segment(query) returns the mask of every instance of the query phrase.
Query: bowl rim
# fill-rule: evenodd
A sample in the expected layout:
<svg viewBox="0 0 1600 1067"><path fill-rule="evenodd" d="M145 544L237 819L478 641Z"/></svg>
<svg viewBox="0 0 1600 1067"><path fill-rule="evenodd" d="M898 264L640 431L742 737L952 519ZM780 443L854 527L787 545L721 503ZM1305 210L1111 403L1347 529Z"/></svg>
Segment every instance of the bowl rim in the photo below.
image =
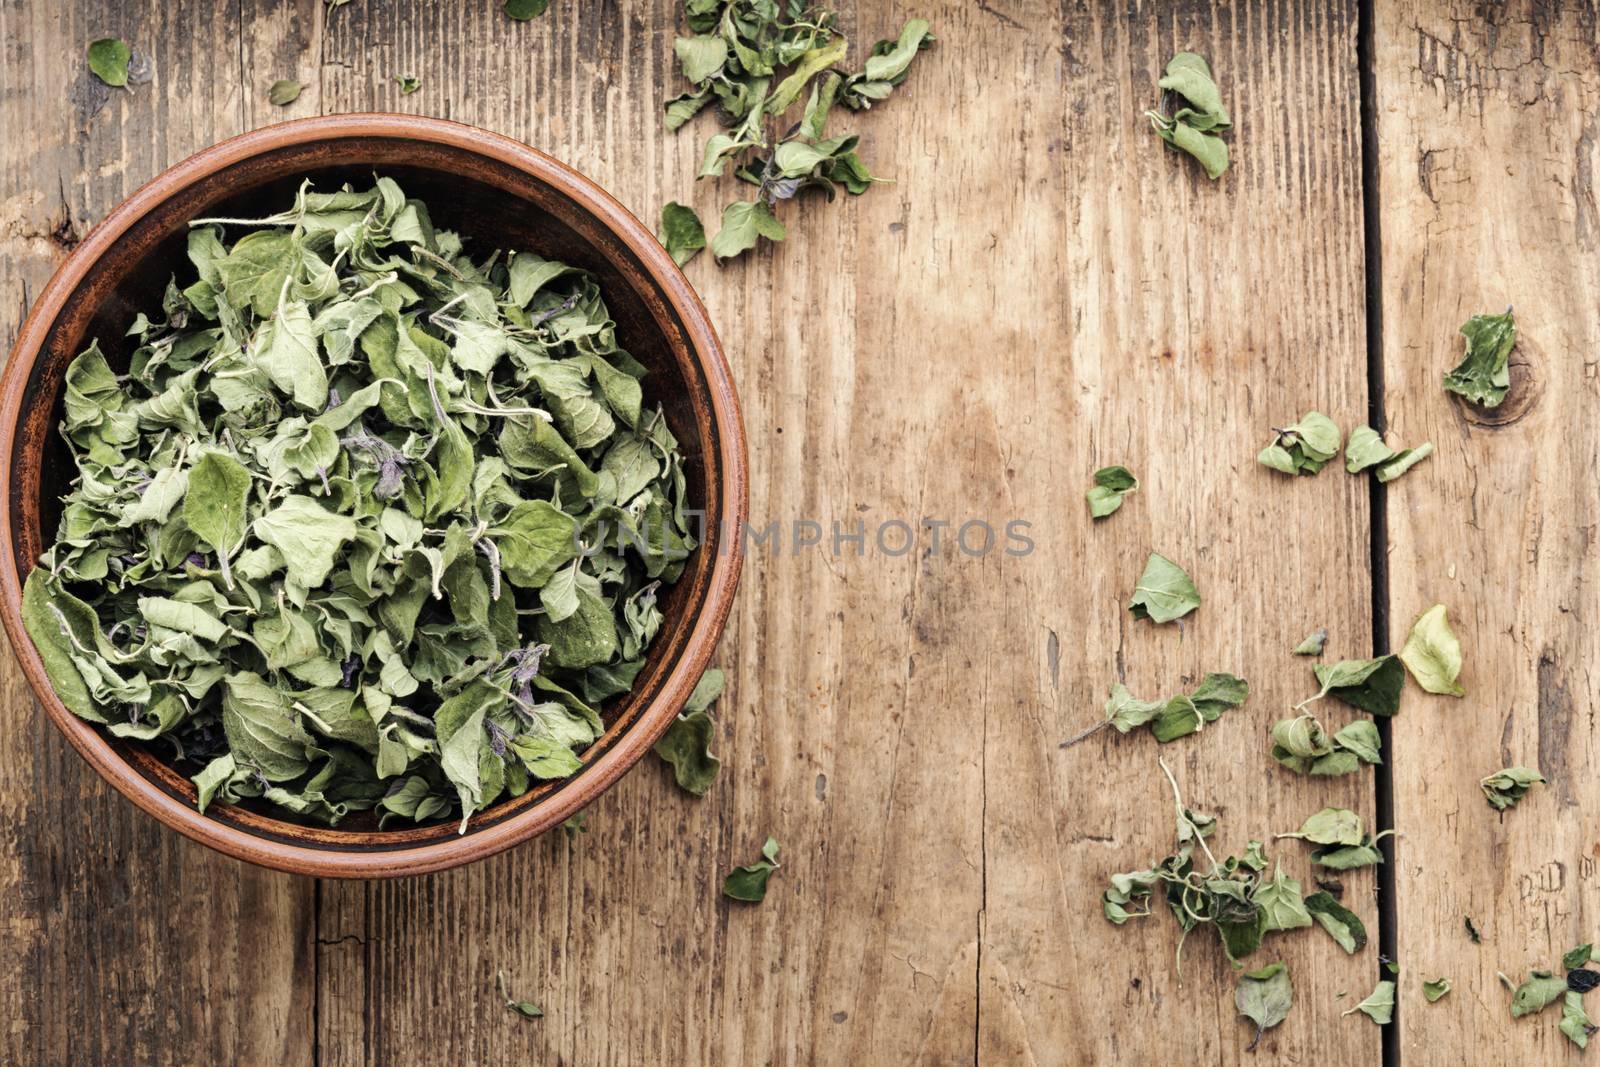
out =
<svg viewBox="0 0 1600 1067"><path fill-rule="evenodd" d="M616 783L663 734L706 669L730 612L743 560L742 532L748 509L748 476L742 415L729 366L707 311L683 273L647 227L602 187L567 164L506 135L446 119L376 112L295 119L245 132L204 149L150 179L97 224L52 275L25 318L0 379L0 617L33 694L74 748L105 780L144 811L189 838L238 859L290 873L337 878L382 878L426 874L481 860L559 825ZM189 183L262 153L307 143L374 137L418 141L468 151L527 173L571 199L617 236L635 257L681 321L688 346L706 377L722 477L724 537L712 565L701 610L694 616L682 652L658 692L626 730L573 783L517 813L467 835L399 849L375 851L321 849L263 837L205 815L162 790L136 771L94 725L71 714L55 693L21 619L22 578L16 565L10 493L19 416L28 380L53 325L90 267L143 216Z"/></svg>

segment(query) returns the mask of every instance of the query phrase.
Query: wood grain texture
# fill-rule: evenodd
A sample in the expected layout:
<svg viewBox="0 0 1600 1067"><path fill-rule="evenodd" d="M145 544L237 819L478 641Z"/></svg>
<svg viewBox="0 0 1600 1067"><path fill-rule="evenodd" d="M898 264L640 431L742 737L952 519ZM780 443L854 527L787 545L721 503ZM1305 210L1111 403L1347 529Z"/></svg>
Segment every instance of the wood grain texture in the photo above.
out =
<svg viewBox="0 0 1600 1067"><path fill-rule="evenodd" d="M781 524L783 549L753 552L723 650L730 688L717 713L724 774L704 801L681 795L660 766L644 764L590 810L588 835L553 834L462 872L386 884L312 883L253 871L164 833L101 785L42 721L9 657L0 666L11 729L0 735L5 1062L408 1064L426 1047L462 1063L1248 1063L1229 970L1209 938L1192 938L1179 987L1168 915L1113 929L1096 906L1107 875L1163 856L1171 842L1170 805L1155 760L1165 755L1194 806L1218 813L1225 849L1290 829L1326 803L1373 815L1372 772L1330 781L1297 779L1268 760L1266 729L1313 688L1307 662L1288 653L1307 630L1330 628L1329 658L1367 655L1372 645L1367 482L1338 470L1290 482L1252 462L1270 427L1314 407L1349 427L1367 418L1357 10L1355 2L841 3L856 48L925 13L941 38L889 104L855 118L869 165L896 180L859 199L790 205L791 241L719 269L704 256L688 269L720 328L740 386L751 441L752 520ZM1595 490L1595 109L1600 88L1594 22L1571 5L1409 3L1379 4L1375 38L1386 404L1395 437L1434 440L1439 454L1387 490L1392 644L1435 599L1449 603L1468 652L1467 701L1408 695L1395 729L1402 1063L1553 1062L1566 1053L1552 1016L1510 1025L1493 973L1549 964L1592 931L1595 817L1582 809L1593 770ZM0 127L32 138L0 150L0 323L8 336L65 247L135 185L207 143L283 117L371 109L435 114L504 131L579 167L649 222L669 198L693 204L711 224L734 187L691 180L711 118L665 134L658 102L676 91L673 0L560 3L535 23L510 24L494 2L276 3L99 5L0 3ZM1376 981L1376 944L1353 960L1316 929L1273 937L1254 961L1289 961L1297 1006L1256 1055L1318 1065L1377 1062L1380 1030L1337 1014ZM1235 118L1234 169L1215 186L1161 146L1139 117L1172 50L1208 53ZM1148 698L1190 685L1209 669L1240 672L1255 690L1247 707L1171 747L1137 735L1056 747L1097 716L1113 680ZM1525 341L1508 425L1481 426L1438 388L1468 314L1516 303ZM1032 555L967 557L949 539L894 557L870 542L881 522L1028 519ZM1132 621L1125 600L1150 550L1188 566L1207 602L1179 628ZM123 95L91 87L77 57L106 31L151 57L154 79ZM785 849L766 904L730 907L716 887L772 833ZM1501 819L1476 794L1477 778L1509 761L1540 765L1553 783ZM1129 464L1143 487L1114 518L1091 526L1080 496L1096 466ZM1370 870L1345 876L1345 900L1377 934L1375 881ZM526 1021L502 1009L493 987L497 970L547 1017ZM308 85L291 108L270 109L264 91L282 76ZM1269 848L1309 890L1314 871L1300 845ZM821 522L822 547L793 551L794 521ZM1448 973L1457 991L1428 1007L1416 985ZM1463 913L1485 928L1481 949L1460 936ZM829 546L834 521L869 544ZM421 76L421 92L400 96L395 74Z"/></svg>
<svg viewBox="0 0 1600 1067"><path fill-rule="evenodd" d="M1398 949L1410 977L1399 1012L1402 1062L1580 1063L1580 1054L1557 1029L1559 1004L1538 1018L1510 1021L1497 970L1521 980L1531 968L1557 969L1566 949L1595 938L1600 815L1594 802L1600 750L1595 729L1600 633L1595 624L1600 486L1597 482L1600 321L1594 298L1600 273L1594 187L1600 47L1592 8L1573 4L1381 4L1376 26L1386 400L1392 432L1402 441L1434 440L1437 456L1388 489L1391 642L1400 647L1417 612L1445 602L1465 650L1464 700L1410 693L1395 727ZM1460 359L1463 343L1456 330L1472 313L1501 311L1514 304L1519 330L1511 394L1493 413L1474 409L1441 390L1440 377ZM1497 815L1478 792L1479 778L1512 763L1539 768L1549 780L1512 811ZM1414 983L1422 974L1452 976L1457 990L1436 1006L1424 1005ZM1485 935L1481 947L1466 938L1462 916L1472 916Z"/></svg>
<svg viewBox="0 0 1600 1067"><path fill-rule="evenodd" d="M1181 987L1173 971L1178 927L1164 911L1116 929L1093 911L1110 872L1143 868L1172 850L1173 806L1156 757L1170 762L1191 806L1220 815L1217 843L1231 853L1258 837L1309 894L1317 873L1300 844L1270 840L1325 805L1352 807L1372 824L1372 772L1332 779L1299 778L1269 760L1267 729L1314 689L1309 662L1289 652L1307 631L1329 628L1328 658L1366 656L1370 643L1366 487L1334 466L1316 478L1288 479L1253 462L1274 427L1316 408L1347 426L1362 419L1366 397L1355 3L1259 5L1159 5L1128 19L1113 3L1068 13L1058 61L1022 84L1062 82L1065 108L1050 108L1013 139L1051 149L1003 249L1009 259L1023 239L1035 262L981 264L1024 357L1002 361L992 398L1021 510L1047 520L1046 555L1017 574L1015 639L1028 659L995 648L992 677L1020 675L987 704L987 887L981 994L986 1059L999 1063L1252 1062L1232 996L1235 978L1207 930L1188 939ZM1319 929L1272 935L1250 963L1289 962L1296 1006L1283 1026L1266 1034L1256 1056L1283 1062L1376 1063L1380 1031L1339 1018L1338 992L1364 996L1373 983L1377 912L1370 870L1344 876L1345 902L1367 921L1375 945L1350 959ZM1154 81L1176 49L1207 53L1234 117L1233 168L1215 185L1135 120L1160 95ZM1237 672L1252 683L1251 701L1195 736L1161 747L1146 735L1100 735L1063 753L1055 743L1093 721L1113 680L1147 700L1189 688L1211 670ZM1179 627L1132 621L1126 599L1149 551L1161 551L1189 569L1206 602ZM1090 528L1080 495L1093 469L1119 461L1134 468L1142 488L1115 516ZM1356 716L1336 704L1315 709L1332 730ZM1009 271L1040 279L1021 291L999 282ZM1017 48L1034 34L1014 30Z"/></svg>
<svg viewBox="0 0 1600 1067"><path fill-rule="evenodd" d="M314 884L230 861L162 829L100 781L47 724L7 649L0 672L0 692L9 716L0 737L0 910L6 934L0 941L0 1007L8 1021L0 1040L0 1061L17 1064L251 1062L310 1064L312 1056ZM33 296L86 229L149 177L207 144L267 120L265 102L242 90L237 7L189 2L109 8L96 4L0 4L0 128L8 132L0 158L0 334L8 346ZM113 91L91 81L82 59L87 42L106 33L121 36L135 48L133 91Z"/></svg>

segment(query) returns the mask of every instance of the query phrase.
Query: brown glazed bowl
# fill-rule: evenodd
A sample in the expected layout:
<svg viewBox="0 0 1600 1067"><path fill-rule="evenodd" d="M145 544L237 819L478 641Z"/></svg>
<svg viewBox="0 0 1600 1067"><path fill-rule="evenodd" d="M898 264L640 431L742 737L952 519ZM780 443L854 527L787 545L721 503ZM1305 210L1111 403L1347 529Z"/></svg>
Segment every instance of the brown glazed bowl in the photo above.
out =
<svg viewBox="0 0 1600 1067"><path fill-rule="evenodd" d="M48 282L23 326L0 383L0 616L26 676L55 726L108 782L167 826L232 856L277 869L318 876L381 877L427 873L482 859L562 823L620 778L663 734L706 668L730 610L742 559L739 534L747 509L746 455L740 412L728 366L706 311L679 269L645 226L595 183L550 157L504 136L451 122L402 115L361 114L294 121L250 132L203 151L147 183L91 232ZM647 367L646 402L661 404L686 458L690 500L705 511L705 536L661 604L664 622L633 691L603 709L607 730L584 754L581 771L475 814L461 836L454 822L379 831L375 821L333 829L299 824L248 803L196 812L193 785L154 748L118 741L68 711L54 693L21 619L22 582L56 532L60 497L75 470L56 431L64 372L71 359L95 337L112 360L131 354L122 334L140 309L158 306L170 275L185 273L187 221L201 216L258 217L289 201L308 176L323 190L348 181L370 181L375 171L394 177L408 193L426 201L437 224L459 231L480 255L497 248L531 251L593 271L613 312L619 343Z"/></svg>

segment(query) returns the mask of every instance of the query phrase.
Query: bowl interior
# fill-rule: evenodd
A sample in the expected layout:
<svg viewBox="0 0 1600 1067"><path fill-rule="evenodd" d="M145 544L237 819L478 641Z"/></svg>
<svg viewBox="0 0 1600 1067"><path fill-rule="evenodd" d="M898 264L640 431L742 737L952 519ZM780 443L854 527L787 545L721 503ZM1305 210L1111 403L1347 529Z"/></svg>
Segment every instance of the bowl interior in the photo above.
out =
<svg viewBox="0 0 1600 1067"><path fill-rule="evenodd" d="M466 834L480 833L571 790L586 791L585 774L623 737L658 696L685 650L692 625L707 600L712 569L721 549L723 473L710 384L687 329L659 280L615 223L592 210L594 190L547 160L542 174L466 146L394 136L332 134L314 139L272 145L174 184L130 221L113 216L107 228L126 221L126 229L92 261L62 301L26 380L15 431L9 496L14 563L20 583L55 534L61 496L76 471L57 432L64 368L95 337L112 362L125 365L134 345L123 335L139 311L159 307L168 279L176 275L181 287L195 278L185 252L189 219L210 216L257 218L283 209L308 178L319 191L370 183L375 172L394 178L409 196L425 201L436 226L460 232L475 259L498 249L530 251L595 273L616 324L618 342L650 371L644 381L646 405L660 405L683 450L690 502L705 512L705 536L679 579L660 599L664 622L634 689L602 709L607 732L583 754L585 768L569 779L545 784L474 815ZM352 817L335 829L297 823L250 803L210 808L206 815L263 838L330 850L408 849L457 838L455 821L379 831L371 812ZM155 788L192 807L194 767L168 765L167 746L130 743L95 734Z"/></svg>

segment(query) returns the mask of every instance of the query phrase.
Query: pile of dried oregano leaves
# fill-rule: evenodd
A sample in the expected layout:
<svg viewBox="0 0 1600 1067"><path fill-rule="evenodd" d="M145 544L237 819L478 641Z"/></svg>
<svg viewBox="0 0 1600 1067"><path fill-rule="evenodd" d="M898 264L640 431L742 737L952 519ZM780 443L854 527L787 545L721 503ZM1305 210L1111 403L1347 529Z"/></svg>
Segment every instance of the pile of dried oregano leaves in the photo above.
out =
<svg viewBox="0 0 1600 1067"><path fill-rule="evenodd" d="M27 580L23 616L57 692L71 711L122 738L169 742L178 765L192 769L201 805L258 796L295 815L334 825L350 812L378 808L383 820L465 817L536 780L569 776L603 726L596 706L631 687L660 624L658 588L677 579L695 542L685 517L685 478L677 441L643 396L644 368L620 347L601 292L589 274L528 252L468 255L458 235L434 227L426 206L381 176L371 188L316 192L307 185L283 212L261 220L197 220L189 234L190 283L170 283L161 307L137 317L127 373L116 372L95 342L68 369L62 431L78 467L56 537Z"/></svg>

